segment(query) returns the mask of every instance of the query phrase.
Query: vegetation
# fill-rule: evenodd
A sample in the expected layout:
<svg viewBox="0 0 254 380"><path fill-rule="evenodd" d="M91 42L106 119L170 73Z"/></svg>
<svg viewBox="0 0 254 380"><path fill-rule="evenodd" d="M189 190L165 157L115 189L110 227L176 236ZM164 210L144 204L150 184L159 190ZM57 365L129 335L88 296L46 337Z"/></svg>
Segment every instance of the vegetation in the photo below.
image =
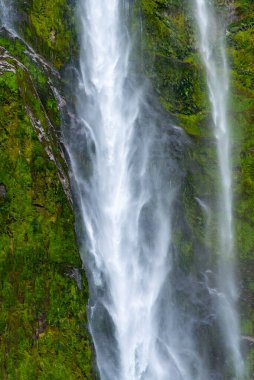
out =
<svg viewBox="0 0 254 380"><path fill-rule="evenodd" d="M0 98L0 260L0 378L17 380L40 379L44 380L79 379L91 379L92 367L91 347L86 325L87 286L75 239L73 211L64 191L59 176L59 168L62 168L60 176L67 172L56 137L60 122L60 117L56 101L50 90L45 72L25 54L25 46L18 40L9 40L3 32L0 39L1 49ZM52 122L56 131L52 131Z"/></svg>
<svg viewBox="0 0 254 380"><path fill-rule="evenodd" d="M32 45L38 53L42 54L45 57L58 69L62 68L72 57L76 55L77 50L77 46L74 23L74 10L67 0L57 0L53 1L49 0L16 0L16 3L19 10L19 18L18 20L19 28L26 41Z"/></svg>
<svg viewBox="0 0 254 380"><path fill-rule="evenodd" d="M58 70L63 70L73 57L77 56L78 48L74 25L74 9L71 0L15 0L18 11L17 28L26 41L56 72L55 77L53 71L34 61L27 51L27 46L18 38L13 38L2 30L0 36L0 60L5 66L0 65L0 276L0 378L18 380L39 379L43 380L92 379L92 348L86 325L87 286L75 239L73 210L68 200L68 175L59 140L61 118L57 100L54 96L50 82L60 89L62 84L58 77ZM204 72L197 50L192 9L188 0L135 0L134 12L141 14L144 28L142 39L142 69L150 79L162 105L176 123L183 127L189 140L184 163L186 170L181 196L181 221L184 229L173 234L181 251L181 265L186 272L192 270L192 263L196 251L202 252L204 248L205 223L203 213L196 199L207 193L211 199L216 197L216 155L210 126L211 119ZM219 17L226 17L227 28L225 32L231 75L231 92L230 109L233 145L235 224L237 250L239 257L239 269L242 285L241 305L244 335L254 337L253 293L254 245L254 131L253 127L254 111L254 0L215 0ZM251 376L254 372L254 350L249 349L249 364ZM67 188L62 188L63 175L67 182Z"/></svg>
<svg viewBox="0 0 254 380"><path fill-rule="evenodd" d="M203 68L196 48L194 22L189 1L167 0L154 1L148 0L140 0L140 5L143 11L145 38L144 55L145 69L164 106L185 130L191 141L186 157L186 177L182 192L185 221L187 225L186 232L177 238L177 242L182 252L183 263L188 263L187 268L191 269L191 259L195 251L203 245L204 232L200 206L194 200L209 193L209 198L216 197L216 187L214 183L216 176L216 157L213 140L210 131L211 119ZM229 112L232 130L233 150L234 196L234 208L236 239L238 258L238 269L242 283L241 305L244 335L254 336L253 292L254 246L254 212L254 131L253 127L254 109L254 68L253 64L254 48L254 3L250 0L240 0L236 1L218 0L215 3L217 7L218 17L226 17L227 28L225 32L225 39L227 44L231 79L231 97L229 107ZM254 376L254 350L249 349L249 362L250 376Z"/></svg>

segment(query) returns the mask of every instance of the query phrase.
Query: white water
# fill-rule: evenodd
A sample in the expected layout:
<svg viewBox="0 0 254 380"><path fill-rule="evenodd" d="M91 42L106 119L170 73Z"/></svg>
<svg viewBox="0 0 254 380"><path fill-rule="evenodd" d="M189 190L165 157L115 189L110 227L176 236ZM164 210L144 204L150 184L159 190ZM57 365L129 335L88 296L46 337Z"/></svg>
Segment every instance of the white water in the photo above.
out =
<svg viewBox="0 0 254 380"><path fill-rule="evenodd" d="M83 257L88 273L90 290L89 323L95 347L97 364L101 380L202 380L210 378L194 335L195 316L187 310L186 295L177 296L181 293L189 293L189 297L198 298L192 291L191 280L174 270L174 256L171 241L171 227L172 207L179 170L167 155L172 143L180 149L181 130L173 126L166 132L162 130L156 131L161 123L151 105L147 103L144 91L136 79L130 64L130 42L122 5L129 5L119 0L80 0L77 12L80 23L80 38L81 50L77 113L79 118L64 135L71 163L78 215L78 228Z"/></svg>
<svg viewBox="0 0 254 380"><path fill-rule="evenodd" d="M12 20L13 18L14 12L12 4L12 0L0 0L0 27L5 27L5 28L13 33L14 32Z"/></svg>
<svg viewBox="0 0 254 380"><path fill-rule="evenodd" d="M218 226L218 272L217 289L212 289L211 292L215 296L219 312L221 328L224 338L225 348L228 352L237 379L243 378L244 366L240 346L240 335L239 324L236 306L238 294L234 272L234 260L235 262L232 204L232 182L231 163L230 129L227 117L227 104L229 88L229 75L222 32L217 22L210 2L206 0L195 0L195 11L199 32L199 47L202 59L205 67L214 128L214 134L217 145L217 152L219 172Z"/></svg>

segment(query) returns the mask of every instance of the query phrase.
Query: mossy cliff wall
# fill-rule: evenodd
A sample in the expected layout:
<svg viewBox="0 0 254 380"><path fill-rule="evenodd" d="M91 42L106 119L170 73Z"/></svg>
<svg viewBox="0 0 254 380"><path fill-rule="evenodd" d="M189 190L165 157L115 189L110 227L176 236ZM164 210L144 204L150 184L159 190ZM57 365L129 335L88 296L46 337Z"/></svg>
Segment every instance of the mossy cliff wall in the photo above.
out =
<svg viewBox="0 0 254 380"><path fill-rule="evenodd" d="M0 256L1 263L0 308L0 378L17 380L44 379L56 380L67 379L92 379L91 348L86 328L87 287L75 240L73 212L70 201L67 168L62 154L59 109L64 106L64 101L54 90L61 92L61 72L72 57L76 57L78 53L74 24L73 0L17 0L13 2L17 13L13 18L17 31L34 50L29 49L23 42L2 30L0 36ZM180 199L185 219L180 222L186 226L177 235L177 243L181 251L183 268L187 271L192 270L193 257L204 245L205 224L204 216L196 198L216 198L216 155L211 130L211 117L204 72L197 49L194 22L190 1L184 0L133 0L135 16L141 16L143 28L141 46L143 54L142 69L149 78L162 104L172 120L184 129L189 139L185 160L186 174ZM233 148L236 245L239 258L238 264L242 286L241 305L244 335L254 337L253 295L254 227L254 114L254 68L253 64L254 28L254 4L252 0L216 0L218 16L228 25L225 35L231 72L231 93L230 114L232 130ZM253 365L250 359L250 372L253 373ZM248 347L249 357L254 355Z"/></svg>
<svg viewBox="0 0 254 380"><path fill-rule="evenodd" d="M197 48L197 37L192 2L185 0L138 0L136 14L141 13L144 33L142 42L143 58L143 69L149 77L162 104L174 121L184 129L189 139L189 145L186 150L186 175L181 195L184 218L181 223L187 227L179 233L177 243L181 251L183 265L188 271L192 270L191 263L196 251L201 258L204 248L204 241L206 234L204 215L197 199L202 199L212 204L216 197L216 173L217 169L215 143L212 134L211 109L210 109L204 70ZM230 74L230 87L229 118L231 127L234 192L234 213L236 248L238 259L237 269L241 286L240 308L243 336L243 346L248 355L248 363L251 379L254 375L254 357L253 344L254 326L253 292L254 288L253 276L254 262L254 107L254 4L252 0L215 0L217 16L226 27L225 36ZM211 224L210 242L216 228Z"/></svg>
<svg viewBox="0 0 254 380"><path fill-rule="evenodd" d="M61 80L57 70L63 67L70 58L75 41L71 21L73 10L65 1L20 1L16 3L18 14L16 26L18 33L41 55L35 56L34 51L23 43L19 38L15 38L3 29L0 33L0 244L0 379L16 380L55 379L91 379L91 346L87 333L86 324L87 286L74 234L74 217L70 200L67 170L60 143L60 119L59 106L64 105L64 100L56 96L56 89L61 87Z"/></svg>

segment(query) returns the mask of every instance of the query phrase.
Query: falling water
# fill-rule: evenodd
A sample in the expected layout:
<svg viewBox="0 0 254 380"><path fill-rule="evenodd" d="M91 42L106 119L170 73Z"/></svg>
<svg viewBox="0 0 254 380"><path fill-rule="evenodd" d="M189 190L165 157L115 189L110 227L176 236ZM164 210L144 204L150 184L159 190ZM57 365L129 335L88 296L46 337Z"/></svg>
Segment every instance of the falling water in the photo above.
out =
<svg viewBox="0 0 254 380"><path fill-rule="evenodd" d="M9 30L9 31L14 32L12 20L14 13L12 4L12 0L0 0L0 27L4 27Z"/></svg>
<svg viewBox="0 0 254 380"><path fill-rule="evenodd" d="M180 178L180 171L172 154L181 155L183 135L180 129L170 125L157 110L147 94L147 86L141 83L140 75L136 75L130 59L131 47L125 16L128 3L118 0L80 0L77 12L80 24L80 43L81 47L79 83L77 93L77 116L70 129L65 129L65 139L71 165L77 213L77 228L82 254L88 275L90 292L89 313L89 325L95 347L97 364L101 380L202 380L210 378L200 353L194 332L197 319L187 305L194 297L196 303L201 303L186 275L175 269L177 255L171 241L171 222L173 215L173 203Z"/></svg>
<svg viewBox="0 0 254 380"><path fill-rule="evenodd" d="M196 8L195 12L199 31L199 47L202 59L205 67L214 128L214 134L217 145L217 151L219 174L218 221L218 279L217 290L213 289L216 295L220 318L221 328L224 338L225 347L231 357L232 365L235 370L235 375L238 379L242 379L244 367L240 349L240 338L239 325L236 306L238 296L235 282L234 267L234 242L232 216L232 179L230 157L231 157L230 146L230 135L229 124L227 118L227 102L229 87L229 76L223 37L210 3L206 0L195 0L195 4Z"/></svg>

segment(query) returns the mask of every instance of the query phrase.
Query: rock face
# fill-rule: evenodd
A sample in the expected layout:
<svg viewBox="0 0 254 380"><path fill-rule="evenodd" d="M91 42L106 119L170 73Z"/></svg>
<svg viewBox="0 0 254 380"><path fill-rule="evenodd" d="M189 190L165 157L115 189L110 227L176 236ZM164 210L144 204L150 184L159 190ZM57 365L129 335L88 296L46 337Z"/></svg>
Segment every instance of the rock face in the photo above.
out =
<svg viewBox="0 0 254 380"><path fill-rule="evenodd" d="M0 198L4 199L6 196L6 188L4 184L0 184Z"/></svg>
<svg viewBox="0 0 254 380"><path fill-rule="evenodd" d="M69 187L68 172L62 149L60 126L65 104L62 94L63 83L60 72L71 60L77 60L78 48L74 25L73 2L64 0L15 0L16 28L21 38L15 37L2 28L0 32L0 258L0 378L13 380L54 379L61 380L92 379L92 348L86 328L87 287L74 233L74 220ZM175 227L176 244L180 247L182 268L187 272L193 271L192 263L195 252L199 252L201 261L204 242L204 217L197 199L217 193L214 182L216 159L213 139L211 135L209 102L207 96L204 70L197 51L193 18L189 0L134 0L130 9L132 30L137 32L140 28L138 19L142 18L143 36L134 48L144 53L139 65L149 79L165 110L172 119L185 130L189 140L186 156L182 165L186 171L178 206L182 227L180 231ZM235 223L239 276L241 280L241 307L243 335L250 344L248 348L250 373L254 373L253 352L254 322L253 312L254 226L254 70L253 62L254 50L253 26L254 22L254 4L252 0L215 0L219 17L228 25L225 35L231 72L231 96L229 108L231 116L233 146ZM179 217L175 219L176 226L179 221Z"/></svg>
<svg viewBox="0 0 254 380"><path fill-rule="evenodd" d="M184 165L186 173L181 195L181 223L186 226L178 234L177 245L181 248L182 266L193 272L192 263L197 251L201 261L204 248L204 219L199 201L216 198L216 187L214 181L216 174L216 155L211 130L211 118L207 94L204 69L197 50L194 24L194 16L190 1L175 0L169 1L141 0L140 5L142 12L144 34L142 47L144 52L143 69L150 78L162 104L172 117L186 132L189 137L189 147L186 152L186 159ZM253 57L254 53L253 34L254 4L252 0L242 1L215 0L217 16L225 26L225 39L231 78L230 97L228 106L231 126L233 178L235 239L238 262L237 270L239 278L241 292L240 303L243 335L254 337L253 303L254 233L254 157L253 153L254 137L254 75ZM248 364L250 371L250 378L254 377L253 346L248 347ZM136 13L140 13L139 7Z"/></svg>
<svg viewBox="0 0 254 380"><path fill-rule="evenodd" d="M69 47L69 39L61 34L58 27L53 52L46 46L50 33L44 34L39 38L31 26L38 21L43 29L48 21L47 15L42 12L39 20L38 1L30 2L17 1L16 6L21 8L19 15L20 25L16 27L20 36L27 34L23 28L31 28L31 33L27 41L33 45L28 46L23 40L2 27L0 34L0 239L0 378L17 380L48 379L91 379L91 346L86 328L87 285L78 250L74 230L74 219L70 195L68 172L62 150L60 126L60 109L66 105L61 95L61 79L57 68L65 64L63 57L67 58L57 38L62 38ZM62 11L61 2L43 1L43 7L48 7L59 16ZM78 281L74 276L69 273L79 273ZM41 48L35 48L39 40ZM52 12L50 20L55 22ZM70 13L73 11L65 4Z"/></svg>

